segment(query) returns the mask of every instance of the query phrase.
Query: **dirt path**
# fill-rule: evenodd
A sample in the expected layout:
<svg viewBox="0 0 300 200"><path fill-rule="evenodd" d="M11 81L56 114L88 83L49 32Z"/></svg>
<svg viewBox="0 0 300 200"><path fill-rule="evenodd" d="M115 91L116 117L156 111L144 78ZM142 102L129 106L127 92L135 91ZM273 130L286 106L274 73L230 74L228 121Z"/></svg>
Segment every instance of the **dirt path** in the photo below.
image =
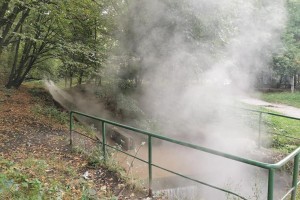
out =
<svg viewBox="0 0 300 200"><path fill-rule="evenodd" d="M289 106L284 104L270 103L262 100L249 97L245 97L241 99L242 102L247 104L252 105L264 107L269 108L267 109L271 110L282 113L282 114L294 117L300 118L300 109L295 107Z"/></svg>

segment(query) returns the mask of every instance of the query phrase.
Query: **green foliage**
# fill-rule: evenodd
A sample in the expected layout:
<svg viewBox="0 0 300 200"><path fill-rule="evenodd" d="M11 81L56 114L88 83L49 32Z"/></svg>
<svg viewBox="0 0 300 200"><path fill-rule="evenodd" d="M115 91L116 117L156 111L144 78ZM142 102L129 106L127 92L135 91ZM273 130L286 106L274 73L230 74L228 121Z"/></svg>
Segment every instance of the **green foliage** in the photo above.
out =
<svg viewBox="0 0 300 200"><path fill-rule="evenodd" d="M34 112L39 115L43 115L49 117L51 119L53 119L63 125L68 123L68 119L69 121L67 113L62 112L57 109L56 107L52 106L47 106L35 105L33 109Z"/></svg>
<svg viewBox="0 0 300 200"><path fill-rule="evenodd" d="M59 76L59 70L61 65L61 61L57 59L51 59L44 61L37 64L36 63L36 67L31 70L27 77L27 79L33 78L31 79L39 79L41 80L46 78L50 79L54 81L58 80Z"/></svg>
<svg viewBox="0 0 300 200"><path fill-rule="evenodd" d="M0 197L1 197L5 199L28 199L33 200L42 199L44 195L44 191L42 185L42 184L39 179L31 177L28 176L22 173L17 167L12 167L15 165L9 165L4 172L5 173L0 173ZM7 164L11 161L6 161ZM2 163L5 161L1 159Z"/></svg>
<svg viewBox="0 0 300 200"><path fill-rule="evenodd" d="M136 82L132 80L125 78L127 79L124 79L120 80L118 85L120 89L121 90L126 93L126 92L130 92L129 93L133 91L134 88L135 90L136 86Z"/></svg>
<svg viewBox="0 0 300 200"><path fill-rule="evenodd" d="M146 116L145 115L145 114L141 108L138 105L137 101L132 98L129 96L121 94L120 93L117 97L117 110L122 113L123 116L127 119L142 117Z"/></svg>
<svg viewBox="0 0 300 200"><path fill-rule="evenodd" d="M55 177L44 180L47 175L46 169L50 167L46 161L38 159L31 158L25 159L19 164L14 163L8 160L6 160L0 157L0 167L1 171L0 176L0 199L8 199L17 200L21 199L28 200L55 199L71 199L76 198L91 199L92 195L91 194L92 189L87 182L83 180L76 186L81 192L81 196L74 197L70 189L70 185L67 185L55 179ZM65 169L66 179L72 179L77 177L78 175L72 167L60 166L59 161L52 161L55 162L55 167ZM30 174L27 170L30 169Z"/></svg>
<svg viewBox="0 0 300 200"><path fill-rule="evenodd" d="M161 60L162 58L167 59L177 47L172 48L174 36L178 36L179 40L184 40L179 49L187 48L192 50L200 47L203 43L208 44L211 51L215 51L225 43L221 40L226 36L220 36L218 30L222 29L222 34L228 31L223 30L225 26L220 18L225 16L220 17L221 12L211 13L212 18L200 16L204 12L195 12L194 8L186 1L172 0L174 1L162 0L156 2L158 9L146 1L133 0L123 6L123 12L119 15L120 21L118 43L120 50L117 60L119 67L119 78L123 80L120 83L120 88L125 90L129 88L133 90L141 85L143 80L143 76L149 66L154 70L161 64L155 63ZM166 76L170 76L172 72L173 74L178 72L170 70ZM158 15L154 17L150 17L154 13ZM151 57L151 62L146 60ZM138 29L136 27L143 27ZM189 74L192 76L195 74Z"/></svg>
<svg viewBox="0 0 300 200"><path fill-rule="evenodd" d="M8 87L18 87L28 77L42 78L46 77L54 79L60 76L72 78L78 78L80 83L84 77L88 78L93 71L97 71L102 65L107 57L108 52L114 44L112 33L114 26L111 16L115 14L111 1L103 0L73 0L61 1L57 0L51 1L21 1L14 0L10 1L4 1L0 3L1 12L0 17L0 48L1 62L0 66L8 65L5 69L10 72L9 76L6 74L9 79L6 85Z"/></svg>
<svg viewBox="0 0 300 200"><path fill-rule="evenodd" d="M96 89L95 93L100 100L106 104L107 109L111 111L117 118L121 118L124 122L132 126L146 130L153 131L159 131L159 128L157 120L153 119L145 113L139 102L134 98L134 91L132 91L132 87L135 87L130 83L127 89L121 89L119 84L117 87L116 82L104 82L100 87Z"/></svg>
<svg viewBox="0 0 300 200"><path fill-rule="evenodd" d="M285 32L282 36L282 39L284 43L283 48L280 53L275 55L273 58L273 68L276 73L282 76L289 76L293 75L300 70L300 33L299 29L300 17L300 4L298 0L294 1L288 1L287 5L288 11L288 20L287 27Z"/></svg>
<svg viewBox="0 0 300 200"><path fill-rule="evenodd" d="M92 78L94 72L99 72L103 66L110 50L113 46L114 40L110 33L113 29L113 24L111 21L111 15L113 15L113 11L111 9L111 2L103 0L101 1L95 1L89 0L81 1L77 0L76 3L73 1L64 1L62 4L64 18L61 17L61 24L64 28L62 34L62 38L59 43L57 50L57 55L63 63L59 70L59 74L61 77L76 78L78 79L78 83L81 84L84 78ZM107 13L101 15L102 12Z"/></svg>

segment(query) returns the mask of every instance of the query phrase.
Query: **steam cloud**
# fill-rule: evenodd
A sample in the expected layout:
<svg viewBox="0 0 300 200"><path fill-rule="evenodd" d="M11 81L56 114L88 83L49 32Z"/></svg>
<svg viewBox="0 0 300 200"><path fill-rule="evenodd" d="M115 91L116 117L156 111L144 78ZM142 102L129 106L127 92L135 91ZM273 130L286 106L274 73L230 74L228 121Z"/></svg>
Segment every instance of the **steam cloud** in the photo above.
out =
<svg viewBox="0 0 300 200"><path fill-rule="evenodd" d="M134 0L129 2L128 16L123 23L130 26L126 27L132 37L125 37L123 42L125 50L132 51L142 66L143 86L144 95L140 98L145 107L152 116L163 121L163 133L169 136L191 140L195 143L238 155L246 155L247 151L255 148L253 131L242 123L240 119L225 108L236 104L240 95L244 94L252 88L255 81L255 75L268 67L272 54L280 44L280 35L285 25L286 15L284 0L215 0L211 1L203 0L184 0L180 1L168 0ZM211 181L223 185L229 178L246 179L253 176L254 171L244 166L233 164L225 161L221 162L228 168L211 166L206 158L202 156L199 161L203 167L199 175ZM222 177L217 180L214 172L222 169ZM195 167L191 173L195 174L200 169ZM213 174L206 178L205 174ZM263 197L267 192L263 191Z"/></svg>
<svg viewBox="0 0 300 200"><path fill-rule="evenodd" d="M255 75L266 68L271 60L271 56L280 44L280 36L285 25L286 15L284 0L137 0L129 0L128 5L128 12L119 20L122 33L127 31L127 35L122 35L120 39L121 51L128 52L135 57L141 67L140 75L143 81L142 86L143 95L139 97L144 109L154 118L164 122L161 126L163 134L188 141L221 151L237 155L248 156L249 152L255 148L254 140L256 136L253 130L245 125L243 121L228 108L239 102L239 97L251 89L255 81ZM184 163L188 161L194 165L183 166L187 171L202 180L222 187L231 180L235 180L234 185L247 180L245 184L249 186L252 178L257 171L250 167L223 159L219 159L208 155L182 151L178 149L178 155L191 155L178 162ZM225 196L219 196L213 191L204 192L200 194L209 199L221 199ZM266 195L266 185L263 180L259 180L262 185L262 193L259 199L264 199ZM254 193L250 185L250 189L239 188L240 192L248 195ZM61 95L52 84L47 84L56 97ZM86 102L82 97L82 101L74 104L85 107ZM98 110L89 105L90 113ZM104 110L104 106L100 106L99 110ZM154 163L157 157L154 151ZM63 102L65 97L59 97ZM216 177L216 170L220 176ZM262 173L258 177L265 177ZM70 99L69 95L63 95Z"/></svg>
<svg viewBox="0 0 300 200"><path fill-rule="evenodd" d="M283 0L217 0L213 1L199 0L170 1L166 0L136 0L129 3L128 19L130 23L129 32L133 37L125 40L126 48L133 52L140 61L144 83L143 87L144 95L142 101L150 113L155 117L166 120L165 133L176 135L183 131L188 135L199 135L200 131L205 133L206 137L217 135L219 139L240 137L244 138L246 132L243 127L237 129L235 121L228 113L222 113L224 106L235 105L238 97L252 88L256 73L268 67L272 54L280 44L280 35L285 23L285 6ZM182 126L182 122L189 122L188 126ZM180 127L185 127L182 131Z"/></svg>

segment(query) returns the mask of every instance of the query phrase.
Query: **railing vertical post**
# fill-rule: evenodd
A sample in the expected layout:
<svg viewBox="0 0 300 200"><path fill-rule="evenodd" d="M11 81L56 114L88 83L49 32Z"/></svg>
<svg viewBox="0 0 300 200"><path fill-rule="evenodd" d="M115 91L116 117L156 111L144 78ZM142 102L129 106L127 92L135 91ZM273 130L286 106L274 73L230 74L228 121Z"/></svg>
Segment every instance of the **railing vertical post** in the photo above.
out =
<svg viewBox="0 0 300 200"><path fill-rule="evenodd" d="M258 126L259 124L258 129L258 148L262 147L261 146L261 126L262 116L262 112L260 112L259 115L259 122Z"/></svg>
<svg viewBox="0 0 300 200"><path fill-rule="evenodd" d="M297 154L294 158L294 163L293 174L293 178L292 185L293 189L291 197L291 200L296 200L297 186L299 171L299 160L300 154Z"/></svg>
<svg viewBox="0 0 300 200"><path fill-rule="evenodd" d="M106 162L106 125L104 121L102 121L102 147L104 162Z"/></svg>
<svg viewBox="0 0 300 200"><path fill-rule="evenodd" d="M152 138L149 134L148 137L148 168L149 176L148 174L149 182L149 197L152 197L153 196L152 191Z"/></svg>
<svg viewBox="0 0 300 200"><path fill-rule="evenodd" d="M275 170L271 168L270 170L269 168L268 181L268 200L273 200L274 192L274 182Z"/></svg>
<svg viewBox="0 0 300 200"><path fill-rule="evenodd" d="M69 120L70 125L69 123L70 137L70 144L72 147L73 141L73 137L72 133L73 127L73 113L74 112L70 111L70 120L69 118L70 122Z"/></svg>

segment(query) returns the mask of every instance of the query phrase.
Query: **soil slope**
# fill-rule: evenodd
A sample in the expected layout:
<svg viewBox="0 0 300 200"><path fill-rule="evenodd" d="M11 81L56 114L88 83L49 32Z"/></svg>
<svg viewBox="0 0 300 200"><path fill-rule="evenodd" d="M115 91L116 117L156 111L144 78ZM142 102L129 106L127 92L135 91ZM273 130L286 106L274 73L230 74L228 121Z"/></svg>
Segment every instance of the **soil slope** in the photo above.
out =
<svg viewBox="0 0 300 200"><path fill-rule="evenodd" d="M7 172L7 167L1 161L8 160L14 163L14 169L17 168L20 173L25 174L30 178L34 178L38 179L46 192L48 187L52 186L53 182L63 186L69 191L62 191L63 199L80 199L85 195L92 199L110 199L113 195L115 200L122 189L124 196L119 196L118 199L143 199L147 193L139 193L138 195L129 189L123 190L126 184L117 174L104 167L91 168L85 155L72 152L69 145L67 126L61 124L51 115L47 116L37 113L37 110L49 106L53 106L54 103L47 93L41 89L31 88L24 86L17 90L8 90L4 88L0 88L0 175ZM45 163L44 168L40 164L41 162ZM83 190L88 187L90 190Z"/></svg>

